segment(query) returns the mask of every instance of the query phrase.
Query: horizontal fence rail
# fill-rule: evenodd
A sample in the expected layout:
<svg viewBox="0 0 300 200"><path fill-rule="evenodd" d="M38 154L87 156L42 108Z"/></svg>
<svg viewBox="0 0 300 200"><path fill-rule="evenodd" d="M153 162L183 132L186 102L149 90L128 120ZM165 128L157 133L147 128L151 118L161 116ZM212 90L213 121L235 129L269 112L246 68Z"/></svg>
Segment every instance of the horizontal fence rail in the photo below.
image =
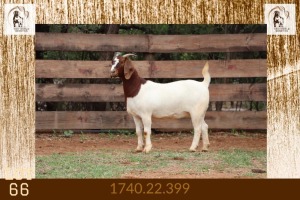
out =
<svg viewBox="0 0 300 200"><path fill-rule="evenodd" d="M111 61L80 61L58 60L36 60L36 78L110 78ZM139 73L140 76L146 78L202 78L202 69L206 61L200 60L191 60L189 61L133 61L133 63ZM267 75L266 68L267 70L267 63L266 59L245 59L243 60L209 60L209 72L213 78L246 77L266 77Z"/></svg>
<svg viewBox="0 0 300 200"><path fill-rule="evenodd" d="M65 33L41 33L36 33L35 50L40 51L50 50L69 51L105 51L144 52L168 53L177 52L238 52L261 51L267 51L267 42L266 33L244 34L221 34L199 35L131 35L109 34L87 34Z"/></svg>
<svg viewBox="0 0 300 200"><path fill-rule="evenodd" d="M36 84L36 101L58 102L62 101L83 102L124 102L124 94L122 85L110 84L68 84L64 85L50 84ZM267 93L266 88L266 84L260 84L212 84L209 86L210 96L210 101L265 101Z"/></svg>
<svg viewBox="0 0 300 200"><path fill-rule="evenodd" d="M127 112L123 111L113 112L115 111L106 111L102 112L94 111L64 111L42 112L36 112L36 129L107 129L133 129L135 128L133 120L131 116ZM218 129L265 129L266 125L267 115L266 111L255 112L251 111L245 111L243 112L206 112L205 119L209 127L209 128ZM152 128L161 129L165 128L170 129L192 129L192 123L189 118L177 119L165 119L153 119Z"/></svg>

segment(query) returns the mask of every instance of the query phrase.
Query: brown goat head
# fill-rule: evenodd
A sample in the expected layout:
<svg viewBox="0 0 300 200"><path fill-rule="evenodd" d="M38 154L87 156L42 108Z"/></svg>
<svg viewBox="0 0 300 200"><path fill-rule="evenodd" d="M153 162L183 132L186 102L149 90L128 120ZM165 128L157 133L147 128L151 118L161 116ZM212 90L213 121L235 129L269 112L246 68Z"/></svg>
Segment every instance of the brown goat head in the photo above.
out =
<svg viewBox="0 0 300 200"><path fill-rule="evenodd" d="M130 78L134 71L134 68L132 63L129 57L130 56L135 55L133 54L126 54L122 56L118 55L115 56L112 61L111 76L112 77L119 77L123 79L124 78L128 80Z"/></svg>

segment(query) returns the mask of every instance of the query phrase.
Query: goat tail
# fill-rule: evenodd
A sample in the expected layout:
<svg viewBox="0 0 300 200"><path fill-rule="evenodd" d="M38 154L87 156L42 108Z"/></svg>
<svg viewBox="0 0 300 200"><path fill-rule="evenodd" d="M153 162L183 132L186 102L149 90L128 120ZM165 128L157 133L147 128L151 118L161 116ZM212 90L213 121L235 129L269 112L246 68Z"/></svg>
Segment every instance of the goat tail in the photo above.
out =
<svg viewBox="0 0 300 200"><path fill-rule="evenodd" d="M207 61L202 71L202 74L204 78L203 84L204 82L207 86L208 87L210 83L211 79L211 77L208 70L209 70L209 65Z"/></svg>

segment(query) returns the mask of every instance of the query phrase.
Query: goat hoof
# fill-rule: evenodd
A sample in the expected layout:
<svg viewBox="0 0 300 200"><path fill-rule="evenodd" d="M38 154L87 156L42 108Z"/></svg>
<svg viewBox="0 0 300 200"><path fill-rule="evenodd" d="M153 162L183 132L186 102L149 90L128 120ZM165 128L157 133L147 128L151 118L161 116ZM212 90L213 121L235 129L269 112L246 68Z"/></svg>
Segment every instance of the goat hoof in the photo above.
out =
<svg viewBox="0 0 300 200"><path fill-rule="evenodd" d="M208 152L208 148L210 145L211 144L207 144L203 146L202 151L203 152Z"/></svg>
<svg viewBox="0 0 300 200"><path fill-rule="evenodd" d="M143 152L145 153L149 153L152 147L152 145L148 145L144 148Z"/></svg>
<svg viewBox="0 0 300 200"><path fill-rule="evenodd" d="M137 147L135 151L136 152L142 152L143 150L143 148Z"/></svg>
<svg viewBox="0 0 300 200"><path fill-rule="evenodd" d="M196 152L196 148L190 148L189 151L192 152Z"/></svg>

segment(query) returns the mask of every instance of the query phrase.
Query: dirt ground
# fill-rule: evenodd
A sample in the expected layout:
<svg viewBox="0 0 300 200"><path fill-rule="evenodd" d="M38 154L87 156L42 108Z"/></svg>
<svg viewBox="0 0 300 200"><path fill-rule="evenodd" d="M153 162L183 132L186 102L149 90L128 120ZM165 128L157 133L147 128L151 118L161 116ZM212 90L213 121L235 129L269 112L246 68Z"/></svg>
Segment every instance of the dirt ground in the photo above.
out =
<svg viewBox="0 0 300 200"><path fill-rule="evenodd" d="M54 153L61 154L72 152L94 151L110 149L117 150L128 150L134 153L137 143L137 139L135 135L115 134L90 134L87 133L83 134L74 134L70 137L63 137L62 135L44 134L36 134L36 155L49 155ZM251 133L235 134L220 132L210 134L209 138L210 140L210 147L209 151L214 151L235 149L252 150L266 150L267 141L266 138L266 134L260 133ZM173 150L176 151L188 151L192 141L193 135L191 134L174 133L172 134L153 134L152 137L153 151ZM186 176L176 174L176 169L166 169L166 173L162 172L136 172L133 174L124 174L122 178L196 178L244 178L238 175L245 172L239 171L229 173L214 171L213 170L208 173L196 176L192 174L184 175ZM259 172L255 178L266 178L266 173L264 172ZM197 151L201 151L202 141L200 141L200 145Z"/></svg>
<svg viewBox="0 0 300 200"><path fill-rule="evenodd" d="M36 155L47 155L55 153L61 154L71 152L94 151L104 149L122 149L134 151L137 145L137 137L133 135L118 134L114 135L110 134L93 134L86 133L82 134L74 134L70 137L63 137L62 135L44 134L36 134ZM219 132L210 134L209 138L210 140L210 151L237 149L252 150L266 150L267 141L266 140L266 134L258 133L246 133L235 135L229 133ZM193 138L193 134L181 133L175 133L173 134L152 134L151 138L153 146L153 151L158 150L188 150L191 144ZM202 141L200 141L200 146L198 149L200 152Z"/></svg>

